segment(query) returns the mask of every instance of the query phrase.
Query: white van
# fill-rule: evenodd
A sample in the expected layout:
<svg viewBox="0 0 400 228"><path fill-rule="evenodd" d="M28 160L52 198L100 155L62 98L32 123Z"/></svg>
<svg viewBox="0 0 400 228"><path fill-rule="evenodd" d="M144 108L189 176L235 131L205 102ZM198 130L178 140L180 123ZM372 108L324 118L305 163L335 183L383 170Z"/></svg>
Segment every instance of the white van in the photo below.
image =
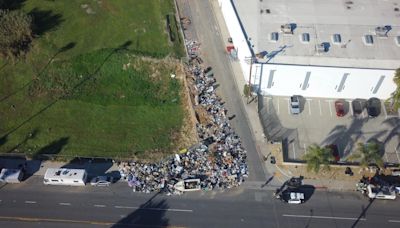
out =
<svg viewBox="0 0 400 228"><path fill-rule="evenodd" d="M58 185L79 186L85 186L87 177L87 173L85 169L74 169L58 168L60 169L48 168L46 172L44 178L44 184L47 185Z"/></svg>

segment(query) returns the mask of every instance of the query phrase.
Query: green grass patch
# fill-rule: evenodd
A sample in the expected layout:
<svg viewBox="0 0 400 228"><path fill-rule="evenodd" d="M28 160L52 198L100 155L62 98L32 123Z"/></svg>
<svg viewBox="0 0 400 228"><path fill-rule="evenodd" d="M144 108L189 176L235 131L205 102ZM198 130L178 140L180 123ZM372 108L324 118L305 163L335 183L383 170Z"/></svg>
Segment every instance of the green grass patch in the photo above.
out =
<svg viewBox="0 0 400 228"><path fill-rule="evenodd" d="M181 128L184 115L180 97L182 87L179 81L169 77L176 67L171 61L163 60L167 56L178 58L184 55L183 42L175 24L175 20L171 20L175 41L171 43L166 27L166 15L173 19L174 9L173 0L151 0L51 1L31 0L25 2L22 9L36 18L36 31L39 36L34 40L32 48L25 58L15 62L0 61L0 153L17 152L30 155L52 153L63 155L82 156L131 157L139 154L144 157L150 151L168 151L174 149L174 143L171 139Z"/></svg>

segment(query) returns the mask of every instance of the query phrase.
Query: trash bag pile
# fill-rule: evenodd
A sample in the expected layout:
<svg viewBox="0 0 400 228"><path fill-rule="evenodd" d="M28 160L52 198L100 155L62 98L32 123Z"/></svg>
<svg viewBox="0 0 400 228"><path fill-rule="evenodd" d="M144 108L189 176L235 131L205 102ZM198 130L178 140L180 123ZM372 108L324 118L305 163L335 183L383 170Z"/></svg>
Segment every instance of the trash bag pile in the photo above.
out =
<svg viewBox="0 0 400 228"><path fill-rule="evenodd" d="M121 177L127 180L129 186L136 192L143 192L148 193L156 191L166 192L168 194L180 194L183 192L176 189L175 185L180 181L191 179L199 179L199 189L206 190L231 188L240 185L248 175L248 170L246 162L246 152L243 148L239 137L234 131L230 125L226 115L227 111L224 107L222 102L215 92L214 85L216 81L211 67L203 68L197 59L200 57L193 53L188 69L189 72L192 76L192 81L188 82L191 87L191 91L194 102L195 110L203 110L202 116L207 115L199 121L199 113L195 112L198 119L196 127L200 142L190 148L184 153L176 154L158 163L148 164L136 162L122 162L119 166ZM194 41L192 42L186 42L188 49L194 52L198 51L198 43Z"/></svg>

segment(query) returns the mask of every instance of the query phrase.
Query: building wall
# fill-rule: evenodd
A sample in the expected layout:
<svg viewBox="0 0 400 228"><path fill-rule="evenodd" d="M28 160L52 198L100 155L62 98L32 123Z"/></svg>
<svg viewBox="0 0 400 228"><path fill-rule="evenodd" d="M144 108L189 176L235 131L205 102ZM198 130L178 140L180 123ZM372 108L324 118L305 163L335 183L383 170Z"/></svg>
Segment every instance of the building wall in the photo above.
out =
<svg viewBox="0 0 400 228"><path fill-rule="evenodd" d="M256 86L261 94L266 95L290 96L295 94L310 97L349 98L348 99L377 97L381 99L387 99L396 88L393 78L395 71L391 70L367 69L332 67L306 66L275 64L262 64L258 63L252 65L252 69L251 84ZM244 80L249 80L250 66L249 59L251 52L247 41L235 11L235 9L231 0L218 0L220 8L235 46L238 52L238 60L242 69Z"/></svg>

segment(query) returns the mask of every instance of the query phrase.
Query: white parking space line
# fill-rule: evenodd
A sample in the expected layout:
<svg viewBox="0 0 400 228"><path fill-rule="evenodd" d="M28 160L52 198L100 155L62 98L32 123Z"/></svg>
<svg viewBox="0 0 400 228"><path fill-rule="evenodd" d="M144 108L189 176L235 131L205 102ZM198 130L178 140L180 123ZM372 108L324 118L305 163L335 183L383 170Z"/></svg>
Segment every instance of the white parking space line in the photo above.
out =
<svg viewBox="0 0 400 228"><path fill-rule="evenodd" d="M59 203L59 205L68 206L72 205L69 203Z"/></svg>
<svg viewBox="0 0 400 228"><path fill-rule="evenodd" d="M290 115L290 105L289 98L285 98L286 101L287 99L288 107L288 115Z"/></svg>
<svg viewBox="0 0 400 228"><path fill-rule="evenodd" d="M343 220L355 220L366 221L366 219L365 218L361 218L345 217L324 216L308 215L296 215L284 214L281 216L285 217L289 217L304 218L308 218L325 219Z"/></svg>
<svg viewBox="0 0 400 228"><path fill-rule="evenodd" d="M382 109L384 113L385 119L387 119L388 118L387 113L385 106L384 104L382 108Z"/></svg>
<svg viewBox="0 0 400 228"><path fill-rule="evenodd" d="M311 103L312 99L305 99L307 100L309 104L308 107L309 111L309 115L311 115Z"/></svg>
<svg viewBox="0 0 400 228"><path fill-rule="evenodd" d="M399 154L396 146L395 148L395 152L399 163L400 163L400 159Z"/></svg>
<svg viewBox="0 0 400 228"><path fill-rule="evenodd" d="M279 99L278 97L277 99L277 114L281 113L280 112Z"/></svg>
<svg viewBox="0 0 400 228"><path fill-rule="evenodd" d="M30 204L36 204L38 202L34 201L25 201L25 203Z"/></svg>
<svg viewBox="0 0 400 228"><path fill-rule="evenodd" d="M100 205L96 204L92 206L96 207L100 207L103 208L107 206L105 205Z"/></svg>
<svg viewBox="0 0 400 228"><path fill-rule="evenodd" d="M331 104L332 100L329 100L325 101L329 103L328 104L331 117L332 115L332 109Z"/></svg>
<svg viewBox="0 0 400 228"><path fill-rule="evenodd" d="M352 101L350 100L345 100L349 103L349 107L351 115L354 116L354 112L351 104L352 104Z"/></svg>
<svg viewBox="0 0 400 228"><path fill-rule="evenodd" d="M296 152L294 143L292 143L292 146L294 155L294 159L296 159Z"/></svg>
<svg viewBox="0 0 400 228"><path fill-rule="evenodd" d="M320 115L322 116L322 111L321 102L322 101L318 100L319 106Z"/></svg>

